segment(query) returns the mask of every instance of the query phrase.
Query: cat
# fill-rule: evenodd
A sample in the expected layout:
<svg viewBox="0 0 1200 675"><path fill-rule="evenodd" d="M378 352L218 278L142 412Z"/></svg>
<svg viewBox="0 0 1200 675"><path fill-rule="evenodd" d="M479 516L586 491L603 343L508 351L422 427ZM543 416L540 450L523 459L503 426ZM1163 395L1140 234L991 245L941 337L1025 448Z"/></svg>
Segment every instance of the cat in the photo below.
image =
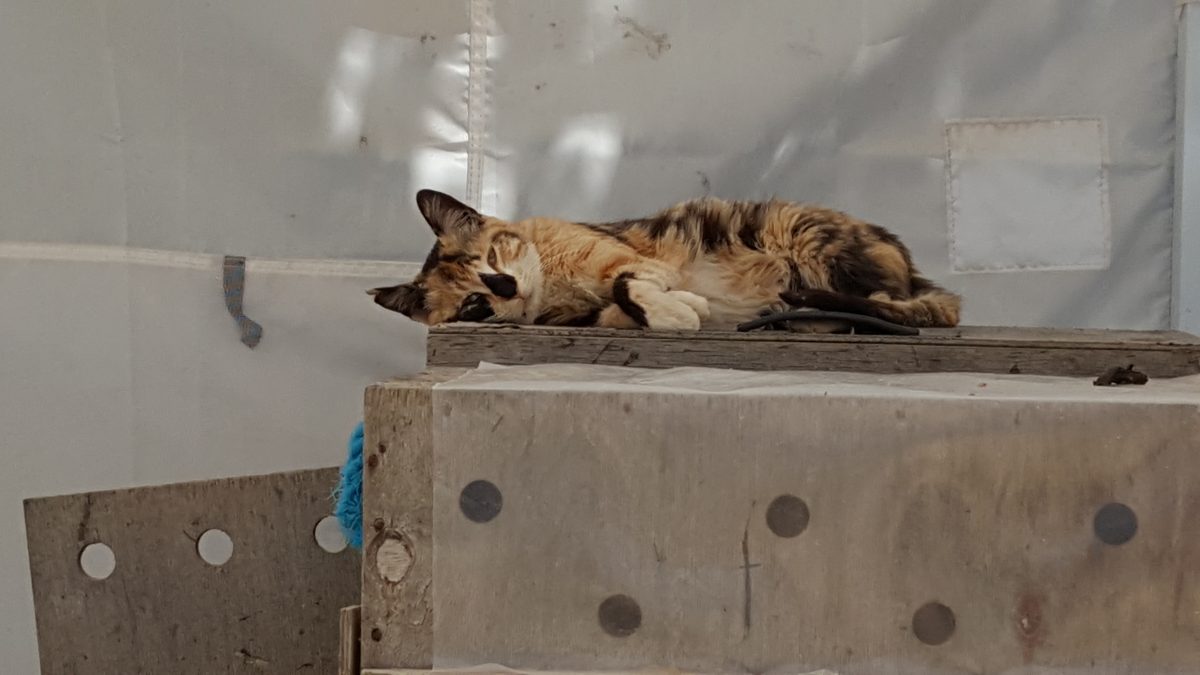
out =
<svg viewBox="0 0 1200 675"><path fill-rule="evenodd" d="M919 275L907 248L890 231L826 207L775 200L756 202L704 198L683 202L646 218L603 223L579 223L539 217L510 222L487 216L443 193L422 189L416 197L418 207L437 239L420 272L408 283L368 290L377 304L428 325L475 322L688 330L745 321L794 307L857 313L912 327L954 327L959 321L961 298Z"/></svg>

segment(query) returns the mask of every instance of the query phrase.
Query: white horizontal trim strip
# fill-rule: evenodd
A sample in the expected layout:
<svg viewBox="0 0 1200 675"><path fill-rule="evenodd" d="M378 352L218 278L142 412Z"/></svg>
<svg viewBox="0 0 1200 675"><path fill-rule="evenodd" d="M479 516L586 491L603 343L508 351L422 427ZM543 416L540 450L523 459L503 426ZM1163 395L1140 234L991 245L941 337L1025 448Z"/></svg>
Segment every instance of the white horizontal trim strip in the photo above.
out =
<svg viewBox="0 0 1200 675"><path fill-rule="evenodd" d="M0 242L0 259L40 261L130 264L220 272L224 256L198 253L114 246L23 242ZM421 267L421 263L364 260L259 258L246 256L246 272L351 277L387 277L400 281L415 276Z"/></svg>

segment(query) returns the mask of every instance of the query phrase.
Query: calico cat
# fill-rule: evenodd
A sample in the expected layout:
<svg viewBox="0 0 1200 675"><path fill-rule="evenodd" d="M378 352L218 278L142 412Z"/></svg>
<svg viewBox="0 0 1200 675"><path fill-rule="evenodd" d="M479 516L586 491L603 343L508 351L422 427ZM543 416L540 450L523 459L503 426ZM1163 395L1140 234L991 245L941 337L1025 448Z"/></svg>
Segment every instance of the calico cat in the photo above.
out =
<svg viewBox="0 0 1200 675"><path fill-rule="evenodd" d="M774 200L766 202L726 201L708 198L684 202L646 218L604 223L578 223L538 217L512 222L486 216L445 194L424 189L417 194L418 208L438 238L418 275L409 283L369 290L377 304L429 325L456 322L478 322L696 330L704 324L732 324L791 307L858 313L913 327L952 327L958 323L961 299L919 275L905 246L891 232L832 209Z"/></svg>

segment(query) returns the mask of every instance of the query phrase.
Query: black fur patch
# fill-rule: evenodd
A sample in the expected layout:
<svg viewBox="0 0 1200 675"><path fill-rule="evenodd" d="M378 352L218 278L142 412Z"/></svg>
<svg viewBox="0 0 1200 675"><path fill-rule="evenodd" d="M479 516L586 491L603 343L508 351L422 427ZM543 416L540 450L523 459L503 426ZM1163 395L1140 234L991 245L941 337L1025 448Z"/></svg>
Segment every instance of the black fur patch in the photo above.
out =
<svg viewBox="0 0 1200 675"><path fill-rule="evenodd" d="M456 321L471 322L481 322L494 316L494 312L486 296L476 293L472 293L466 297L456 317Z"/></svg>
<svg viewBox="0 0 1200 675"><path fill-rule="evenodd" d="M450 264L468 264L479 260L479 256L461 252L455 253L448 253L439 256L439 262Z"/></svg>
<svg viewBox="0 0 1200 675"><path fill-rule="evenodd" d="M722 248L728 248L731 244L730 234L728 224L715 215L704 204L693 204L690 209L694 224L699 230L699 238L704 251L709 252Z"/></svg>
<svg viewBox="0 0 1200 675"><path fill-rule="evenodd" d="M801 270L799 265L795 260L788 258L787 262L789 270L788 291L794 292L804 290L805 284L801 274Z"/></svg>
<svg viewBox="0 0 1200 675"><path fill-rule="evenodd" d="M887 291L893 294L906 291L888 283L889 274L867 254L867 249L875 240L866 241L856 232L847 231L830 223L801 223L798 227L821 249L826 249L836 243L840 244L840 249L829 265L829 279L831 291L864 298L877 291ZM873 233L881 237L880 241L885 244L898 245L898 239L878 227L879 232Z"/></svg>
<svg viewBox="0 0 1200 675"><path fill-rule="evenodd" d="M677 226L675 219L669 213L665 212L656 215L641 222L641 224L652 239L661 239L674 232Z"/></svg>
<svg viewBox="0 0 1200 675"><path fill-rule="evenodd" d="M867 298L853 296L840 293L816 289L808 289L799 291L786 291L780 294L780 298L791 306L798 308L809 308L833 312L845 312L886 319L890 318L884 316L875 302Z"/></svg>
<svg viewBox="0 0 1200 675"><path fill-rule="evenodd" d="M425 305L426 299L425 288L418 283L407 283L394 286L376 288L368 291L373 297L375 303L385 308L402 314L411 318L424 313L427 309Z"/></svg>
<svg viewBox="0 0 1200 675"><path fill-rule="evenodd" d="M742 203L737 203L735 207L741 216L741 222L737 235L743 246L756 251L761 250L762 244L759 238L762 229L765 223L767 205L763 203L754 204Z"/></svg>
<svg viewBox="0 0 1200 675"><path fill-rule="evenodd" d="M612 290L614 302L636 323L643 328L649 325L644 309L630 298L628 283L635 278L632 273L626 272L618 275L613 283Z"/></svg>
<svg viewBox="0 0 1200 675"><path fill-rule="evenodd" d="M441 243L436 241L427 256L420 273L422 276L426 275L437 266L441 258Z"/></svg>
<svg viewBox="0 0 1200 675"><path fill-rule="evenodd" d="M498 297L506 299L510 299L514 297L518 294L518 284L514 277L506 274L479 274L480 278L490 291Z"/></svg>
<svg viewBox="0 0 1200 675"><path fill-rule="evenodd" d="M865 252L865 247L861 241L854 241L846 246L842 253L836 259L830 270L830 284L835 291L851 295L864 297L881 290L889 290L886 280L888 276Z"/></svg>
<svg viewBox="0 0 1200 675"><path fill-rule="evenodd" d="M597 308L584 314L574 315L559 314L553 311L544 313L535 318L534 325L552 325L570 327L590 327L595 326L601 313L601 309Z"/></svg>
<svg viewBox="0 0 1200 675"><path fill-rule="evenodd" d="M594 231L610 237L624 244L629 245L629 241L626 233L629 229L643 221L631 220L623 220L621 221L599 223L579 223L583 226Z"/></svg>

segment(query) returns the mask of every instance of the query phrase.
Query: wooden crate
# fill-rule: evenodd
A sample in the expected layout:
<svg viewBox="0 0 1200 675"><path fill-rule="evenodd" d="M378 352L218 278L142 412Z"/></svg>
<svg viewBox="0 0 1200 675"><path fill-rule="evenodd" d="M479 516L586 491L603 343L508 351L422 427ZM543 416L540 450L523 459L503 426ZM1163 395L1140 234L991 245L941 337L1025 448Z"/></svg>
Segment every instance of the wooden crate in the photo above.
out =
<svg viewBox="0 0 1200 675"><path fill-rule="evenodd" d="M950 674L1019 672L1120 674L1200 672L1200 548L1190 530L1200 517L1195 443L1200 436L1200 384L1182 380L1115 389L1093 387L1090 381L964 374L893 376L771 373L770 388L745 397L730 393L747 384L747 374L713 370L678 387L643 370L631 376L577 365L491 375L509 381L456 380L463 370L435 368L417 378L374 385L367 392L361 666L367 671L431 669L437 644L440 669L499 663L525 672L628 671L659 667L701 672L760 672L777 666L795 672ZM504 494L499 517L482 523L461 512L464 488L485 478ZM614 594L635 597L642 621L630 630L608 631L601 602ZM804 501L804 524L795 535L797 509L784 495Z"/></svg>
<svg viewBox="0 0 1200 675"><path fill-rule="evenodd" d="M916 337L799 334L776 331L740 333L733 331L688 332L475 325L436 327L429 331L426 360L430 366L473 367L482 361L514 365L541 363L583 363L651 368L697 366L758 370L819 370L880 373L971 372L1094 377L1115 366L1135 365L1152 378L1200 374L1200 337L1176 331L1136 331L979 327L928 329Z"/></svg>

